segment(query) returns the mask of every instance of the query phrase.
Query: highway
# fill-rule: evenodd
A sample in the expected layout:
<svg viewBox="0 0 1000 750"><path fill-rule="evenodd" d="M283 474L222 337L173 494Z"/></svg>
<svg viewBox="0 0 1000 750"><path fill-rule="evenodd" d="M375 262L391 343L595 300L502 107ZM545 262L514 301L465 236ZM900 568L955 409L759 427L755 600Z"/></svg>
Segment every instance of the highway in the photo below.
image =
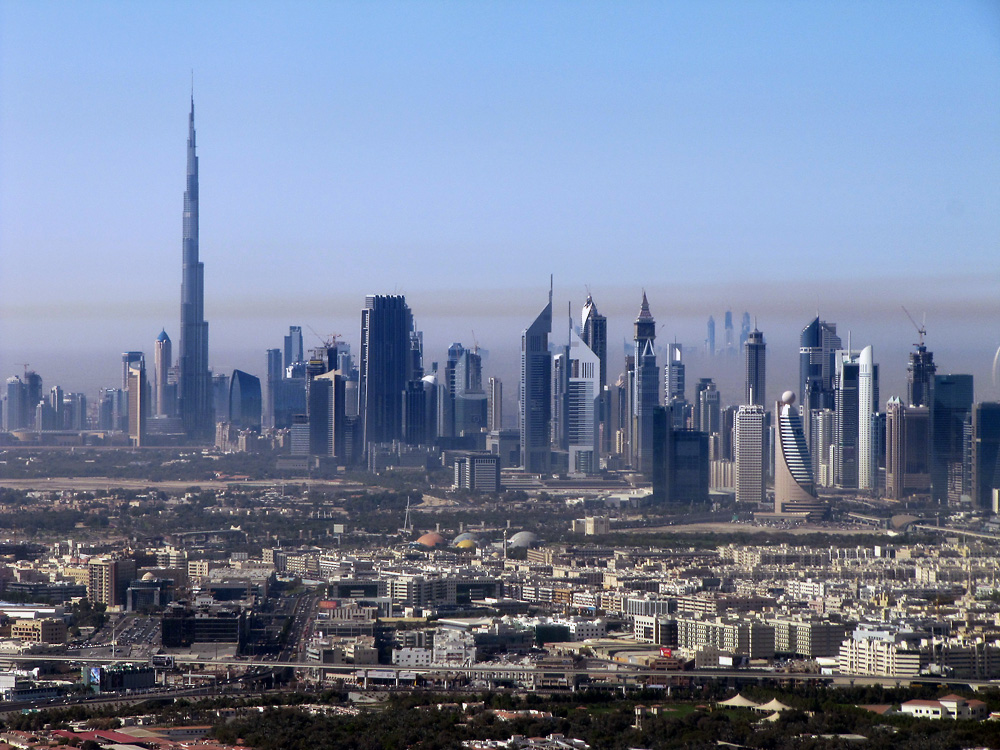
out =
<svg viewBox="0 0 1000 750"><path fill-rule="evenodd" d="M198 657L175 656L175 665L267 670L286 668L302 670L317 670L351 677L360 676L368 672L393 673L398 679L399 673L414 674L433 678L460 675L487 680L501 681L544 673L556 673L595 680L624 683L650 679L692 678L698 680L716 680L818 682L835 685L902 687L912 683L968 686L974 690L988 687L1000 688L1000 682L987 680L932 676L902 677L838 674L794 673L769 670L733 670L711 669L676 671L645 669L623 664L610 664L601 667L567 668L558 666L510 665L506 664L439 667L405 667L394 665L323 664L315 661L266 661L231 658L209 659ZM54 655L3 655L0 661L33 662L124 663L137 661L128 658L86 657Z"/></svg>

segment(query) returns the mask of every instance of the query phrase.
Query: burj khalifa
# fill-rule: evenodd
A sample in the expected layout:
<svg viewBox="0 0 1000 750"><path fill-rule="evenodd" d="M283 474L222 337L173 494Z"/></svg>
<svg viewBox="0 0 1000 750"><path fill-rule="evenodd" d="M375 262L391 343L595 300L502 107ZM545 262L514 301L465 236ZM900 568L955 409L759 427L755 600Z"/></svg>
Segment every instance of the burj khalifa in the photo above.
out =
<svg viewBox="0 0 1000 750"><path fill-rule="evenodd" d="M186 434L192 439L212 439L214 432L214 413L211 377L208 365L208 324L204 317L204 265L199 259L198 170L194 121L194 103L192 95L187 146L187 171L183 207L182 270L179 353L178 360L178 411Z"/></svg>

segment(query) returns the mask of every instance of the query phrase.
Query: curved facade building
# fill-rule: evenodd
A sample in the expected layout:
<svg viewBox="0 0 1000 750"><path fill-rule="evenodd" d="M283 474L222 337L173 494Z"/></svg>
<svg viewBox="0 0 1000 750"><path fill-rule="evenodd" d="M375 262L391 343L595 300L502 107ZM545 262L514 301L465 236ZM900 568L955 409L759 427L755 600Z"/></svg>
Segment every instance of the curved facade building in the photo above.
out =
<svg viewBox="0 0 1000 750"><path fill-rule="evenodd" d="M776 404L775 475L775 502L774 509L776 514L804 513L823 515L826 511L826 503L817 498L812 473L810 453L806 443L798 408L793 405L795 394L787 390Z"/></svg>
<svg viewBox="0 0 1000 750"><path fill-rule="evenodd" d="M262 402L261 384L259 378L237 369L233 373L230 380L229 399L230 422L241 428L261 430Z"/></svg>

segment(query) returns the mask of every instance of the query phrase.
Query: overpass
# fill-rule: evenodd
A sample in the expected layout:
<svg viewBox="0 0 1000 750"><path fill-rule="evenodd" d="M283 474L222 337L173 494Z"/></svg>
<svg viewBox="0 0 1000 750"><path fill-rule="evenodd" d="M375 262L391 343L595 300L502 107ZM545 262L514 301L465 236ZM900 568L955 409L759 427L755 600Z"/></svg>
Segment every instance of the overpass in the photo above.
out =
<svg viewBox="0 0 1000 750"><path fill-rule="evenodd" d="M771 670L745 669L656 670L624 664L608 662L600 666L580 667L565 667L557 665L541 665L487 664L417 667L386 665L325 664L313 661L268 661L231 658L205 658L194 656L174 656L175 666L235 668L268 672L278 669L318 670L350 678L388 678L398 683L402 674L434 679L453 679L460 676L492 682L525 681L543 672L556 673L575 678L580 677L626 686L656 679L687 678L701 681L717 680L806 682L840 686L860 686L905 687L912 683L931 684L954 687L966 686L971 689L1000 688L1000 680L991 680L928 676L900 677L873 675L800 673ZM144 660L119 658L24 654L0 656L0 661L25 662L48 662L86 664L137 663ZM246 677L260 679L260 673Z"/></svg>

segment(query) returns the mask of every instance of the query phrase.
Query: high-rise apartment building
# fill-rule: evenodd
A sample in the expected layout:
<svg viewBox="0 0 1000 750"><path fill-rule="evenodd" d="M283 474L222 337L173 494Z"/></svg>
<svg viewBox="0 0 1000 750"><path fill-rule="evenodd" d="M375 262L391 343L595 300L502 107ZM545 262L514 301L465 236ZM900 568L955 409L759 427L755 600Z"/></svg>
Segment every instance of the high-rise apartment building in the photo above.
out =
<svg viewBox="0 0 1000 750"><path fill-rule="evenodd" d="M154 414L158 417L170 417L174 415L175 388L170 382L170 369L172 365L172 343L165 330L161 330L154 344L154 371L153 375L154 401Z"/></svg>
<svg viewBox="0 0 1000 750"><path fill-rule="evenodd" d="M142 447L146 441L146 423L148 411L147 399L148 391L146 373L144 361L141 359L129 364L127 377L128 417L128 434L133 447Z"/></svg>
<svg viewBox="0 0 1000 750"><path fill-rule="evenodd" d="M737 412L735 422L735 468L736 502L759 504L764 501L765 495L764 491L765 471L763 450L764 442L765 411L763 406L755 405L741 405Z"/></svg>
<svg viewBox="0 0 1000 750"><path fill-rule="evenodd" d="M488 428L491 432L503 429L503 394L502 383L500 379L495 377L490 377L488 381L488 388L487 392L488 398Z"/></svg>
<svg viewBox="0 0 1000 750"><path fill-rule="evenodd" d="M877 390L878 386L877 367L874 363L872 346L863 347L858 359L858 407L859 411L858 422L858 489L868 491L878 490L878 451L876 446L882 444L875 430L875 415L877 411Z"/></svg>
<svg viewBox="0 0 1000 750"><path fill-rule="evenodd" d="M28 426L27 417L26 391L22 380L16 376L12 376L6 380L3 409L3 429L8 432L26 428Z"/></svg>
<svg viewBox="0 0 1000 750"><path fill-rule="evenodd" d="M412 379L411 335L414 331L412 314L402 295L368 295L362 312L359 393L359 413L363 426L363 444L365 452L372 443L388 442L402 438L402 404L407 382Z"/></svg>
<svg viewBox="0 0 1000 750"><path fill-rule="evenodd" d="M136 577L137 566L134 560L106 557L92 558L88 561L89 578L87 595L89 600L95 604L99 603L112 607L120 607L125 606L129 585Z"/></svg>
<svg viewBox="0 0 1000 750"><path fill-rule="evenodd" d="M204 267L199 257L199 180L194 121L194 104L192 95L187 146L187 170L183 212L181 309L180 314L180 339L178 359L178 412L188 438L203 440L214 438L214 402L209 360L208 324L204 317Z"/></svg>
<svg viewBox="0 0 1000 750"><path fill-rule="evenodd" d="M926 406L907 406L898 398L893 398L888 401L886 408L886 498L898 501L910 495L930 493L931 446L930 441L930 409Z"/></svg>
<svg viewBox="0 0 1000 750"><path fill-rule="evenodd" d="M755 327L753 331L749 332L744 345L745 359L745 390L744 399L745 403L753 405L761 405L765 404L766 346L763 333Z"/></svg>
<svg viewBox="0 0 1000 750"><path fill-rule="evenodd" d="M521 369L519 397L519 421L521 464L525 471L536 473L548 473L550 465L550 437L552 358L547 344L552 327L552 291L550 286L548 303L528 328L521 333Z"/></svg>

